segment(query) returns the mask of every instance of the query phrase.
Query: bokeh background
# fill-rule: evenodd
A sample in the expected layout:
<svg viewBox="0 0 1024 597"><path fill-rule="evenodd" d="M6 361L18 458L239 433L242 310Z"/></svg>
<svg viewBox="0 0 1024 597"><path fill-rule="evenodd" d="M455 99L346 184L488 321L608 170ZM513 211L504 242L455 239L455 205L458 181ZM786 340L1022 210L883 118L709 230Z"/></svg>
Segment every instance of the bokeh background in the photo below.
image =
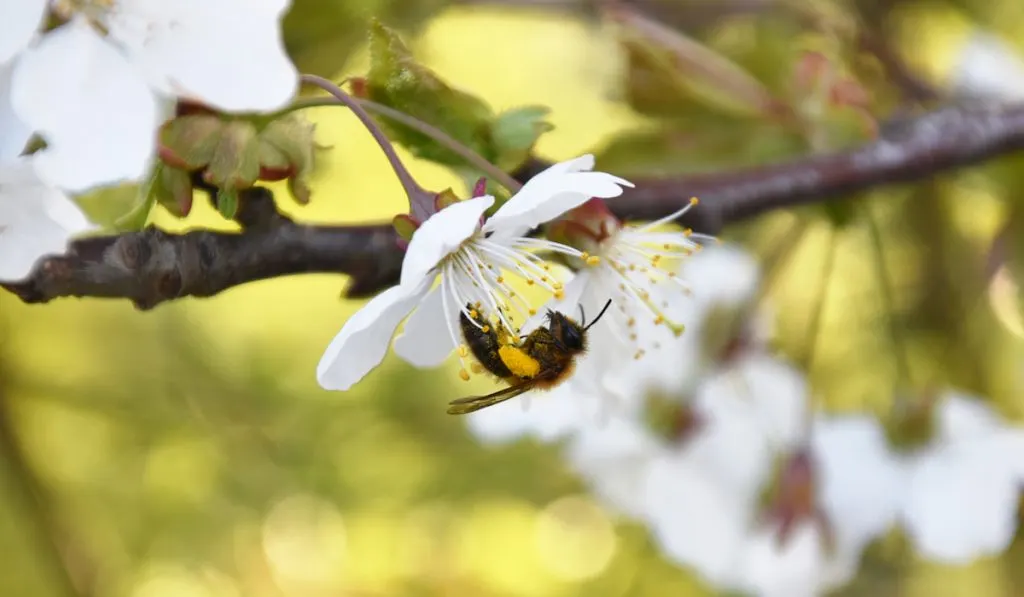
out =
<svg viewBox="0 0 1024 597"><path fill-rule="evenodd" d="M443 414L447 400L487 387L458 381L453 368L419 372L393 358L350 393L326 393L315 384L315 366L325 346L360 302L342 300L343 277L314 275L252 283L210 299L177 301L142 314L125 301L66 300L30 307L0 292L0 596L428 596L707 595L706 587L659 556L644 531L601 510L550 447L527 440L503 447L483 447L468 434L462 420ZM1022 320L1013 259L991 265L995 238L1019 225L1022 159L1013 156L915 185L871 192L859 202L781 212L726 230L724 238L745 244L766 262L767 290L777 317L777 348L809 371L818 399L830 409L869 409L884 415L895 395L949 382L992 399L1007 416L1022 420ZM756 121L686 111L693 98L664 97L657 111L637 101L623 47L612 29L582 2L458 3L424 0L295 0L285 37L301 69L338 78L367 72L366 19L373 14L402 31L416 56L452 84L481 96L498 111L532 103L549 106L554 130L541 138L536 153L557 160L596 150L599 168L624 175L723 169L811 151L800 144L783 144ZM962 51L980 29L1001 36L1024 57L1024 4L1012 0L862 4L909 66L940 89L963 77ZM367 133L342 108L311 109L323 152L308 207L281 206L303 221L356 222L385 219L404 209L402 191ZM721 7L761 2L655 2L671 20L783 93L797 52L824 44L766 8L735 14ZM859 580L841 592L846 595L1024 596L1024 543L1006 555L956 570L900 557L884 543L868 553ZM899 109L894 90L870 63L858 70L883 118ZM157 212L154 222L170 229L233 227L202 202L184 222ZM463 187L452 172L401 153L426 188ZM118 212L119 193L107 193L93 208ZM848 3L810 3L841 15ZM834 268L821 265L834 249Z"/></svg>

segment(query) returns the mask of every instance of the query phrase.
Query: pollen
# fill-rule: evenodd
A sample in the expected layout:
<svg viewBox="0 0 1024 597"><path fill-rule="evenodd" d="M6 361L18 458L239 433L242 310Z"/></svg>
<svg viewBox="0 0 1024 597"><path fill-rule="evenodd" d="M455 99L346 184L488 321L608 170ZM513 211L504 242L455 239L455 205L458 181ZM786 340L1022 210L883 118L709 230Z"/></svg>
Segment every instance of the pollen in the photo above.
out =
<svg viewBox="0 0 1024 597"><path fill-rule="evenodd" d="M532 316L536 315L537 314L537 310L534 308L530 308L528 311L529 315Z"/></svg>
<svg viewBox="0 0 1024 597"><path fill-rule="evenodd" d="M665 320L664 316L660 315L659 315L655 318L654 323L655 325L659 325L664 324Z"/></svg>
<svg viewBox="0 0 1024 597"><path fill-rule="evenodd" d="M599 256L590 256L586 261L587 265L591 266L595 266L601 264L601 260Z"/></svg>
<svg viewBox="0 0 1024 597"><path fill-rule="evenodd" d="M535 359L517 347L508 345L503 345L498 349L499 356L503 363L508 367L509 371L519 377L526 378L531 378L537 375L540 370L540 363Z"/></svg>
<svg viewBox="0 0 1024 597"><path fill-rule="evenodd" d="M472 373L478 375L484 373L484 367L479 363L474 362L470 364Z"/></svg>
<svg viewBox="0 0 1024 597"><path fill-rule="evenodd" d="M459 356L464 358L468 356L469 352L468 347L464 344L463 344L458 347L458 352Z"/></svg>
<svg viewBox="0 0 1024 597"><path fill-rule="evenodd" d="M479 312L475 309L471 309L469 312L470 318L475 320L479 318Z"/></svg>
<svg viewBox="0 0 1024 597"><path fill-rule="evenodd" d="M556 299L560 300L564 299L565 295L563 290L559 289L555 291L553 295Z"/></svg>
<svg viewBox="0 0 1024 597"><path fill-rule="evenodd" d="M699 203L699 199L696 197L691 197L690 200L690 205L695 206Z"/></svg>
<svg viewBox="0 0 1024 597"><path fill-rule="evenodd" d="M491 329L489 325L484 325L486 326L482 326L481 331L486 334L487 333L489 333Z"/></svg>
<svg viewBox="0 0 1024 597"><path fill-rule="evenodd" d="M587 252L582 252L580 255L580 259L584 261L584 262L588 262L590 258L590 254Z"/></svg>
<svg viewBox="0 0 1024 597"><path fill-rule="evenodd" d="M563 284L560 282L556 282L551 286L556 290L562 290L563 288Z"/></svg>
<svg viewBox="0 0 1024 597"><path fill-rule="evenodd" d="M533 286L535 283L535 282L532 278L526 280L526 284L529 286Z"/></svg>
<svg viewBox="0 0 1024 597"><path fill-rule="evenodd" d="M503 284L504 282L504 277L499 275L499 276L496 277L495 281L499 284Z"/></svg>
<svg viewBox="0 0 1024 597"><path fill-rule="evenodd" d="M688 236L692 236L693 232L693 230L689 228L686 228L683 232L684 235L690 237Z"/></svg>
<svg viewBox="0 0 1024 597"><path fill-rule="evenodd" d="M460 369L459 373L459 377L464 381L469 381L470 377L470 374L464 369Z"/></svg>

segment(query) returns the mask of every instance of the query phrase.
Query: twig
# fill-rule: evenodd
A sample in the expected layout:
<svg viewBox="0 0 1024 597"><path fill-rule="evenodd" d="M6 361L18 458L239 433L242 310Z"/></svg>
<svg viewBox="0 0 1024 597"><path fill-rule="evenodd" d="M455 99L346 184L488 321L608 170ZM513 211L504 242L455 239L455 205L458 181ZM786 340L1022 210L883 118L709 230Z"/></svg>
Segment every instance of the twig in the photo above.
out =
<svg viewBox="0 0 1024 597"><path fill-rule="evenodd" d="M137 232L75 240L66 255L44 258L26 280L3 285L26 302L44 302L63 296L129 298L142 310L182 296L210 296L242 283L292 274L317 272L342 273L353 277L347 296L368 296L398 280L403 255L390 224L362 226L316 226L297 223L276 212L270 191L255 188L242 198L239 215L244 230L240 233L202 231L174 234L151 228ZM623 219L653 220L673 212L693 195L702 198L700 207L690 211L681 222L701 232L718 233L723 227L774 210L834 199L843 195L888 184L919 180L1024 148L1024 105L974 105L941 109L884 129L880 139L853 150L829 155L815 155L775 165L655 180L634 180L636 187L608 204ZM524 181L548 164L533 159L513 175Z"/></svg>

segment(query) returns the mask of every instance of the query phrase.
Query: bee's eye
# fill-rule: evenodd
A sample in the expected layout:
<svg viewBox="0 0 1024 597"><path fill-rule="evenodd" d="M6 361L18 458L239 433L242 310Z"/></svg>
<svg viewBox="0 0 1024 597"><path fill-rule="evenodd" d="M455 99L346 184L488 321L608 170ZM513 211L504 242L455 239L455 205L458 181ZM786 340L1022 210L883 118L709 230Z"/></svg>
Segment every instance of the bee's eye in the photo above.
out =
<svg viewBox="0 0 1024 597"><path fill-rule="evenodd" d="M581 350L583 347L583 336L580 329L574 326L568 325L563 327L563 332L561 340L566 347L571 350Z"/></svg>

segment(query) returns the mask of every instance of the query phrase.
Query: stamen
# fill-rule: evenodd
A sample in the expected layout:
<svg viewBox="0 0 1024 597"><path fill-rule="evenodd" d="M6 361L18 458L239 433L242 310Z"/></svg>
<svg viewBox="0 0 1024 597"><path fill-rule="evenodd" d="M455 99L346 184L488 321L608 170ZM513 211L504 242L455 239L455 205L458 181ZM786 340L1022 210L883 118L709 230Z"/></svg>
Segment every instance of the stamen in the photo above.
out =
<svg viewBox="0 0 1024 597"><path fill-rule="evenodd" d="M467 369L462 368L459 372L459 377L464 381L469 381L470 379L470 374L465 370Z"/></svg>

